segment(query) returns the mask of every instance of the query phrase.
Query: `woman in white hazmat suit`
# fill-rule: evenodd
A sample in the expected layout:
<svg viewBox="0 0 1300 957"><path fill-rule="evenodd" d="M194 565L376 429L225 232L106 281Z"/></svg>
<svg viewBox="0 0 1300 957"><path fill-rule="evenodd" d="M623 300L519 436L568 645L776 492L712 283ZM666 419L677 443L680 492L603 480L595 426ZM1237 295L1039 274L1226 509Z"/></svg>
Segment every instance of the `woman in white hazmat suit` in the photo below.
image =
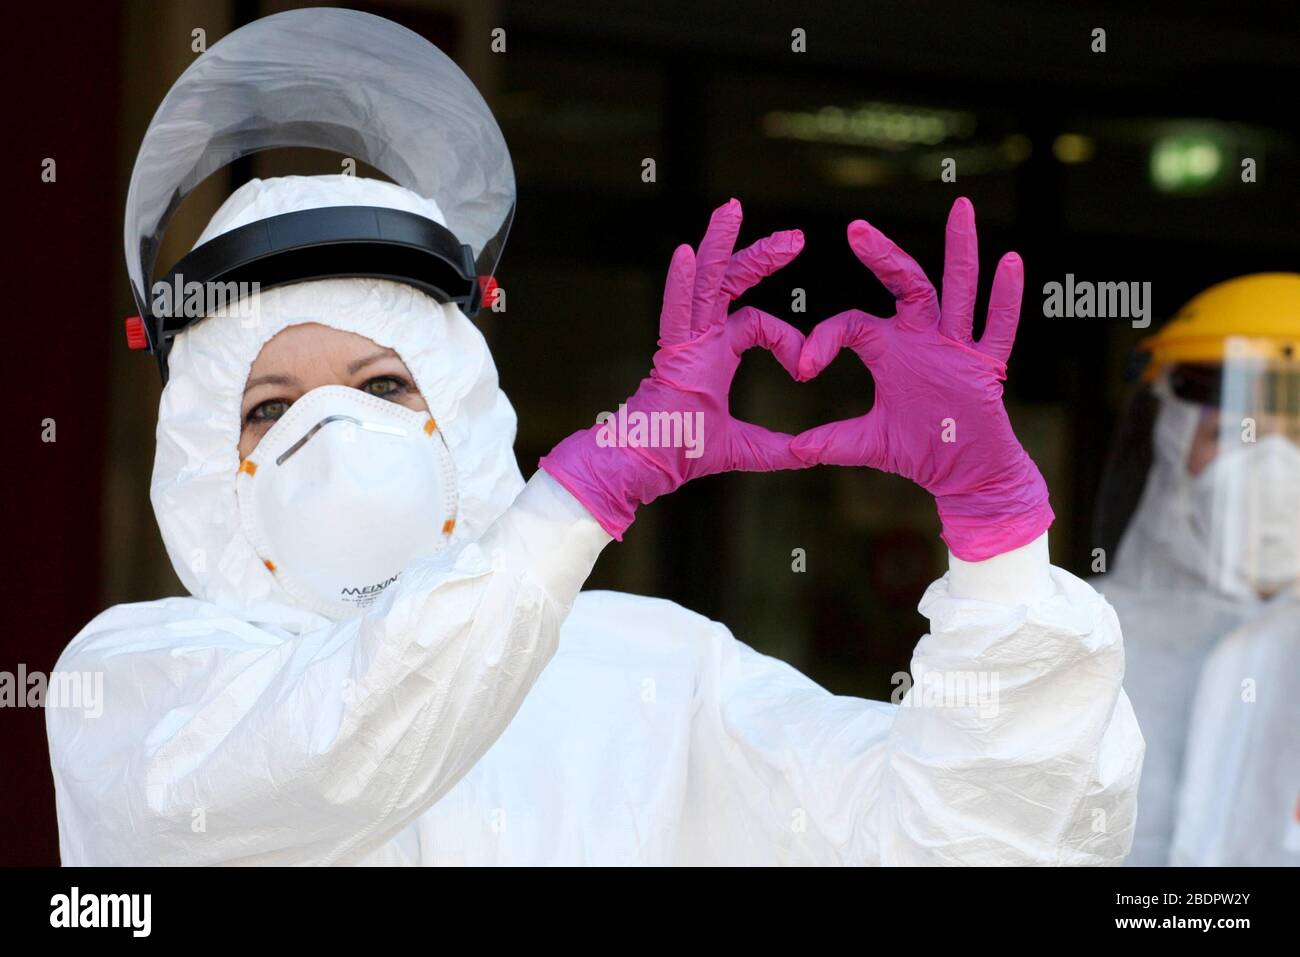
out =
<svg viewBox="0 0 1300 957"><path fill-rule="evenodd" d="M785 664L752 651L720 625L663 600L579 589L602 551L640 505L699 473L679 449L599 449L588 431L566 439L526 484L512 456L515 419L482 336L457 305L393 279L331 278L269 288L251 297L255 322L212 316L174 334L160 411L152 499L168 552L191 596L112 608L93 620L65 651L57 670L104 673L102 717L51 708L47 716L65 864L1119 864L1129 847L1143 744L1121 686L1123 654L1116 617L1092 588L1048 564L1045 530L969 562L952 555L950 571L921 600L932 629L916 648L913 673L996 675L997 699L907 707L833 696ZM709 394L713 365L700 359L698 391L674 389L702 342L741 330L735 351L760 342L802 374L822 362L768 317L687 331L699 304L675 299L674 284L695 261L683 246L669 275L664 336L655 371L627 404L663 405ZM342 205L397 209L456 226L439 204L404 187L353 177L292 177L246 183L215 215L199 244L280 215ZM727 451L701 457L711 470L792 466L843 454L823 432L801 445L727 419ZM921 329L911 304L934 308L934 325L917 334L966 361L977 350L940 335L937 298L921 296L892 270L911 264L893 247L877 272L900 295L899 328ZM955 542L1016 524L937 479L946 537ZM713 226L698 256L720 302L757 280L721 274ZM356 569L407 552L412 556L371 588L330 588ZM411 376L409 395L370 386L371 359ZM248 394L266 385L289 390L262 426ZM382 355L341 360L326 344L342 336ZM980 403L1006 436L1000 400ZM368 536L346 538L357 517L371 522ZM1030 493L1010 488L1014 508Z"/></svg>

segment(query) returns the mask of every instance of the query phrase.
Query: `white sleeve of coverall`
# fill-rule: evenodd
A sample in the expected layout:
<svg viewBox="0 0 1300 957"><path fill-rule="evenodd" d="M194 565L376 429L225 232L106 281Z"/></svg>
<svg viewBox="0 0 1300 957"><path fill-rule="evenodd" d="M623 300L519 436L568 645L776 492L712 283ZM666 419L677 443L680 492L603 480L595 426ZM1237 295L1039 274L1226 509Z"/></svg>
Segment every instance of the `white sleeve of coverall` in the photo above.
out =
<svg viewBox="0 0 1300 957"><path fill-rule="evenodd" d="M919 607L932 629L917 645L911 664L913 683L899 705L834 696L788 666L742 645L719 625L705 669L692 737L700 796L713 809L687 840L698 860L746 857L748 848L770 847L775 861L796 863L929 864L1119 864L1131 844L1143 742L1122 686L1123 654L1119 625L1111 607L1087 584L1048 563L1046 535L1027 546L977 564L950 557L950 572L928 589Z"/></svg>
<svg viewBox="0 0 1300 957"><path fill-rule="evenodd" d="M69 655L59 668L105 672L105 709L99 720L72 730L55 723L72 719L51 714L51 739L59 778L96 822L95 846L113 849L85 863L250 863L283 864L354 862L393 837L454 785L503 733L556 648L561 625L608 536L568 492L540 470L494 526L452 556L413 563L378 604L361 618L282 640L242 622L185 622L189 635L164 650L143 648ZM105 846L102 827L116 832Z"/></svg>

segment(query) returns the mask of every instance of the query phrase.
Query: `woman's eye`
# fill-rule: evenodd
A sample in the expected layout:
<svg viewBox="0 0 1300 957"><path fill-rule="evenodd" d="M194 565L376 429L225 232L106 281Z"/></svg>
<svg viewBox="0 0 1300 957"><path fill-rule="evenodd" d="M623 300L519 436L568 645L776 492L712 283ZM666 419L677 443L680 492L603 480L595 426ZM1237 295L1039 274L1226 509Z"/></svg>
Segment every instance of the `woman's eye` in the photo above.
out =
<svg viewBox="0 0 1300 957"><path fill-rule="evenodd" d="M251 423L271 422L279 419L288 409L291 403L279 399L265 401L254 407L247 416L247 420Z"/></svg>
<svg viewBox="0 0 1300 957"><path fill-rule="evenodd" d="M369 380L362 386L361 390L375 396L394 400L402 395L407 387L405 382L395 376L383 376Z"/></svg>

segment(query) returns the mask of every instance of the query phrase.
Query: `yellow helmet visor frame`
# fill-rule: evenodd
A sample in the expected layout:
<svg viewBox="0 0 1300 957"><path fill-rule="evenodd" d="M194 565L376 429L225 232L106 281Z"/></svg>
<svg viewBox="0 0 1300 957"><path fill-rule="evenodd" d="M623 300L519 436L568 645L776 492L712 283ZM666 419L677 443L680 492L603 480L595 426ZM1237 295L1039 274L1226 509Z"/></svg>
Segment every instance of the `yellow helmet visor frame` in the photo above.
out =
<svg viewBox="0 0 1300 957"><path fill-rule="evenodd" d="M1137 349L1149 357L1142 371L1142 382L1151 383L1174 366L1182 364L1226 365L1236 362L1250 363L1272 371L1300 373L1300 336L1191 336L1163 337L1158 335L1147 338L1138 344Z"/></svg>

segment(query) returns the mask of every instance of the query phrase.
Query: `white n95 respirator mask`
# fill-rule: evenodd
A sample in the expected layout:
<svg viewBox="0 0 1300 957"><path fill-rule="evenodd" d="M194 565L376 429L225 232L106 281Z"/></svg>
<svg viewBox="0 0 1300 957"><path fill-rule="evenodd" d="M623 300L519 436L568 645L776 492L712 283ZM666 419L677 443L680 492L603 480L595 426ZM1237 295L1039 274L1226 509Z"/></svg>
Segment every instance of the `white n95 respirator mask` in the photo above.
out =
<svg viewBox="0 0 1300 957"><path fill-rule="evenodd" d="M353 616L378 599L412 560L436 554L449 543L456 523L457 495L455 472L450 453L433 417L350 387L331 385L312 390L293 403L240 466L236 487L242 529L266 567L295 599L308 608L335 619Z"/></svg>
<svg viewBox="0 0 1300 957"><path fill-rule="evenodd" d="M1199 537L1208 547L1219 572L1266 594L1300 580L1300 447L1281 435L1268 435L1254 443L1220 453L1192 482L1193 525Z"/></svg>

